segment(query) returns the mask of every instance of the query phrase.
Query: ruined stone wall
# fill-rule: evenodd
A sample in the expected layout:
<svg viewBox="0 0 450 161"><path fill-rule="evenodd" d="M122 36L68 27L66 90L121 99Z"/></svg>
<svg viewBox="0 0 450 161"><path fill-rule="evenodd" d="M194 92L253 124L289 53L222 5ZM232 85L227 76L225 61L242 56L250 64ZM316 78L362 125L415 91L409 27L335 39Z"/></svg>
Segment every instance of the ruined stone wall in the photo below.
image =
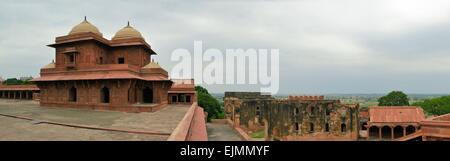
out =
<svg viewBox="0 0 450 161"><path fill-rule="evenodd" d="M225 94L224 98L229 98L234 97L232 98L249 99L254 99L258 98L261 99L265 99L272 98L271 95L264 94L259 92L225 92Z"/></svg>
<svg viewBox="0 0 450 161"><path fill-rule="evenodd" d="M317 140L356 140L359 128L358 125L358 106L350 106L342 104L337 100L282 100L270 98L271 99L243 99L232 97L225 97L224 101L225 111L225 117L231 120L237 125L249 131L265 130L267 140L309 140L313 138L321 138Z"/></svg>

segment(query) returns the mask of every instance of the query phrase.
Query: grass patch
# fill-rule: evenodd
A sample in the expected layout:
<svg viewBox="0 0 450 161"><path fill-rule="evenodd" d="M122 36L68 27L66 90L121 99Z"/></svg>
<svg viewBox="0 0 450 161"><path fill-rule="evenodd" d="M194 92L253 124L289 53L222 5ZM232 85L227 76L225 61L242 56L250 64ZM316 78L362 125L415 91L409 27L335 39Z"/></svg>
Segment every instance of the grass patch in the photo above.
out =
<svg viewBox="0 0 450 161"><path fill-rule="evenodd" d="M254 138L264 138L265 136L264 137L265 133L264 135L264 130L259 130L261 131L253 132L251 135L251 137Z"/></svg>

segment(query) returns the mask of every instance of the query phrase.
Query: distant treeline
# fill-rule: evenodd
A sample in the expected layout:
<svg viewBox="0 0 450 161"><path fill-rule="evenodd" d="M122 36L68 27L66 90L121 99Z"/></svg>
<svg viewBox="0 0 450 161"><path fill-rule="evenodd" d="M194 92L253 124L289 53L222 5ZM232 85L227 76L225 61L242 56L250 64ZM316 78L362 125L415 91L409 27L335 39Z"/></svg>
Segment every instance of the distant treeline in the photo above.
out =
<svg viewBox="0 0 450 161"><path fill-rule="evenodd" d="M29 80L22 80L15 78L10 78L6 80L3 83L3 85L22 85L35 84Z"/></svg>

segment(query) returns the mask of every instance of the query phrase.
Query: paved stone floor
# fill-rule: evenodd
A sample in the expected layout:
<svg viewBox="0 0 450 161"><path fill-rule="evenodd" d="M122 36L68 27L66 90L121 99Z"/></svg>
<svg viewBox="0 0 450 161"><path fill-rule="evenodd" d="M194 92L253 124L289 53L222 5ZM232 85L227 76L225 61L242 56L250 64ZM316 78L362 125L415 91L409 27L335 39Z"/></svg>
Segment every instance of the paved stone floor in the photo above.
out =
<svg viewBox="0 0 450 161"><path fill-rule="evenodd" d="M210 141L241 141L241 138L236 133L228 124L214 123L207 123L207 127L208 139Z"/></svg>
<svg viewBox="0 0 450 161"><path fill-rule="evenodd" d="M39 120L45 120L62 123L85 125L96 127L109 128L125 130L130 130L154 132L171 133L182 119L190 106L186 105L171 105L154 113L130 113L110 111L99 111L70 108L60 108L40 107L38 102L18 100L0 99L0 113L27 117ZM168 135L135 134L122 132L116 132L86 129L69 127L57 125L43 124L35 124L31 121L8 117L0 116L0 140L166 140Z"/></svg>

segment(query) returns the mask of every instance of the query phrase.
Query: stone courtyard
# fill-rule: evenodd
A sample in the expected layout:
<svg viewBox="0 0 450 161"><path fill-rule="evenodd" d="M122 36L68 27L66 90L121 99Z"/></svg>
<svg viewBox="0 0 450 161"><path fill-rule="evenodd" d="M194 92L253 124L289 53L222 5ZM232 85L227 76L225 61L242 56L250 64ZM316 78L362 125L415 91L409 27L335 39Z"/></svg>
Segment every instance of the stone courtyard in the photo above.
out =
<svg viewBox="0 0 450 161"><path fill-rule="evenodd" d="M40 107L39 102L28 100L16 100L0 99L0 140L66 140L70 141L85 140L149 140L162 141L167 139L182 119L191 105L170 105L158 111L151 113L132 113L109 111L98 111L70 108ZM12 117L15 116L33 119L31 120L22 119ZM76 127L71 126L76 125Z"/></svg>

